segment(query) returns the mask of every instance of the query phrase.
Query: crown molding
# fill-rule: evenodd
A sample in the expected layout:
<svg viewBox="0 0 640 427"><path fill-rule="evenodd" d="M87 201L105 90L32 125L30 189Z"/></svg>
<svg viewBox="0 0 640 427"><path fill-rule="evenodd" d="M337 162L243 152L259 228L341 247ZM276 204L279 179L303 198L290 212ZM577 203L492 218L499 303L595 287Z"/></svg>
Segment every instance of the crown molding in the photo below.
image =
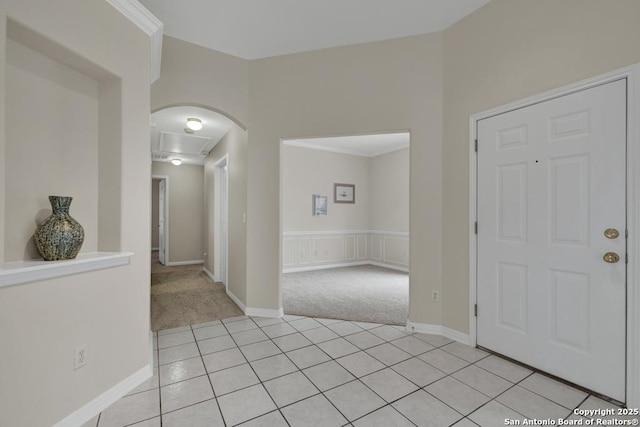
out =
<svg viewBox="0 0 640 427"><path fill-rule="evenodd" d="M164 24L147 9L136 0L105 0L148 35L150 36L150 82L152 83L160 77L163 32Z"/></svg>

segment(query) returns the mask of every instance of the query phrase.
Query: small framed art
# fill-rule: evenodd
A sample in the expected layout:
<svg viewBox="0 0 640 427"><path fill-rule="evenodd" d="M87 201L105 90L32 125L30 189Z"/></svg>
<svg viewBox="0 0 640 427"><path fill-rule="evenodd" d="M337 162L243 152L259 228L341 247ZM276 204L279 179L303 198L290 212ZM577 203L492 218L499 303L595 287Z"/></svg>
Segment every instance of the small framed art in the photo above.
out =
<svg viewBox="0 0 640 427"><path fill-rule="evenodd" d="M313 214L314 216L321 215L327 215L327 202L328 196L314 195L312 196L313 200Z"/></svg>
<svg viewBox="0 0 640 427"><path fill-rule="evenodd" d="M355 204L355 185L351 184L347 184L335 183L334 186L334 203L348 203Z"/></svg>

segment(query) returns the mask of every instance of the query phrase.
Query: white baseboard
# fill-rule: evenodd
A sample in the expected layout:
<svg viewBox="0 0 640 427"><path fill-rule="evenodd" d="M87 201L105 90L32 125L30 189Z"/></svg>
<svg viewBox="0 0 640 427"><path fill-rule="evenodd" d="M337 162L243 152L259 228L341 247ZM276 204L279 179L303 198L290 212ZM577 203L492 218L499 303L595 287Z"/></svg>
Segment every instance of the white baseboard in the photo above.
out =
<svg viewBox="0 0 640 427"><path fill-rule="evenodd" d="M448 338L466 345L470 345L471 340L469 335L440 325L430 324L414 323L408 320L407 319L406 329L408 332L415 333L422 333L442 336Z"/></svg>
<svg viewBox="0 0 640 427"><path fill-rule="evenodd" d="M239 298L235 296L232 292L227 288L226 293L238 307L242 310L245 315L250 316L259 317L278 318L284 316L283 307L277 310L247 307L241 302ZM204 269L207 274L211 276L211 274L208 270Z"/></svg>
<svg viewBox="0 0 640 427"><path fill-rule="evenodd" d="M212 273L205 267L203 267L203 272L208 276L210 277L212 281L216 282L215 278L214 277L213 273Z"/></svg>
<svg viewBox="0 0 640 427"><path fill-rule="evenodd" d="M409 268L386 263L382 262L373 261L369 261L368 264L371 265L377 266L390 269L407 273L409 273Z"/></svg>
<svg viewBox="0 0 640 427"><path fill-rule="evenodd" d="M166 262L165 265L168 266L178 266L187 265L204 264L204 260L190 260L190 261L170 262Z"/></svg>
<svg viewBox="0 0 640 427"><path fill-rule="evenodd" d="M287 273L302 272L318 270L338 268L365 265L371 264L369 261L357 261L355 262L342 263L334 264L329 264L317 265L305 267L283 268L282 273Z"/></svg>
<svg viewBox="0 0 640 427"><path fill-rule="evenodd" d="M283 268L282 273L284 274L286 273L303 272L327 269L356 266L367 265L372 265L395 270L408 273L410 268L374 261L357 261L355 262L332 264L316 265L305 267Z"/></svg>
<svg viewBox="0 0 640 427"><path fill-rule="evenodd" d="M227 288L226 291L226 293L231 299L242 311L242 312L246 314L246 308L245 304L241 302L239 298L237 297Z"/></svg>
<svg viewBox="0 0 640 427"><path fill-rule="evenodd" d="M267 309L247 307L244 313L248 316L260 317L275 318L279 318L284 316L283 308L276 309Z"/></svg>
<svg viewBox="0 0 640 427"><path fill-rule="evenodd" d="M55 424L53 427L76 427L82 425L94 417L124 396L145 381L152 377L153 373L153 361L111 388Z"/></svg>

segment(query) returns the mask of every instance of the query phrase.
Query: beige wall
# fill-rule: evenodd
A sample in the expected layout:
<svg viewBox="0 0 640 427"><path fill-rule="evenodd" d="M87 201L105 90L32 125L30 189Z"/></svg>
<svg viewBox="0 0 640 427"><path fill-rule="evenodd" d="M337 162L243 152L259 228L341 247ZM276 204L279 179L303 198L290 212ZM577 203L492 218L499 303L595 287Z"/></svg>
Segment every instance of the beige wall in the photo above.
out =
<svg viewBox="0 0 640 427"><path fill-rule="evenodd" d="M431 303L430 290L440 290L441 268L441 207L442 45L441 34L425 35L258 60L250 62L250 102L249 167L247 229L248 252L247 257L247 305L251 307L273 309L281 308L280 281L281 249L279 244L280 198L279 184L280 172L279 139L410 130L412 135L411 156L411 198L411 256L410 315L413 322L438 323L441 317L439 303Z"/></svg>
<svg viewBox="0 0 640 427"><path fill-rule="evenodd" d="M160 78L152 86L151 99L152 111L174 105L194 105L214 109L232 119L244 128L248 126L248 61L167 36L163 40L163 46L161 70Z"/></svg>
<svg viewBox="0 0 640 427"><path fill-rule="evenodd" d="M410 162L410 148L400 150L370 158L370 229L380 231L409 232L410 178L409 166Z"/></svg>
<svg viewBox="0 0 640 427"><path fill-rule="evenodd" d="M16 104L15 95L7 96L7 72L15 73L5 61L7 18L20 23L27 29L18 39L24 45L39 49L62 64L71 66L99 83L98 129L91 127L98 135L100 149L110 152L97 160L100 170L107 168L114 179L98 182L93 172L86 177L81 166L73 172L72 178L93 186L92 214L95 218L96 204L106 203L118 211L107 220L98 212L98 246L134 253L130 265L0 288L0 379L0 412L3 424L14 426L48 426L54 424L143 368L149 365L149 276L150 158L148 142L149 132L149 38L106 2L19 0L5 0L0 3L0 124L4 124L5 116L25 107ZM14 200L18 197L2 172L0 178L0 259L4 260L5 230L11 228L5 200ZM3 172L8 161L33 169L31 159L7 157L19 141L13 131L2 125L0 135L0 166ZM48 150L47 144L72 148L82 144L83 132L56 130L52 138L42 138L33 150ZM73 370L73 354L75 346L88 344L88 365L77 371ZM53 190L33 188L22 199L26 205L37 206ZM42 104L33 107L64 118L65 109L51 99L40 97ZM79 101L82 95L57 87L65 97L63 103ZM55 169L48 179L62 183L71 178L64 172ZM60 84L59 78L49 75L48 90ZM84 152L76 160L97 163ZM36 402L36 409L30 411L28 402ZM42 168L37 167L30 172L37 175ZM91 135L89 144L95 144L95 135ZM71 206L72 216L76 206L77 198ZM60 139L66 135L66 145ZM80 200L78 214L82 212Z"/></svg>
<svg viewBox="0 0 640 427"><path fill-rule="evenodd" d="M151 222L151 245L152 249L159 247L159 186L160 180L156 179L152 179L152 188L151 205L152 209Z"/></svg>
<svg viewBox="0 0 640 427"><path fill-rule="evenodd" d="M95 196L98 180L98 111L99 85L97 81L19 43L9 39L7 43L6 72L6 103L12 107L7 112L6 138L9 142L6 147L6 200L5 221L12 226L7 228L4 241L6 262L40 258L32 237L37 225L51 213L48 195L73 196L70 214L84 227L85 237L81 252L96 252L98 244L98 200Z"/></svg>
<svg viewBox="0 0 640 427"><path fill-rule="evenodd" d="M443 325L459 331L468 332L469 294L468 248L469 244L469 115L557 87L640 62L640 26L637 21L640 14L640 1L622 0L612 2L573 0L559 2L554 0L522 1L494 0L444 32L444 89L443 218L443 232L447 237L443 242Z"/></svg>
<svg viewBox="0 0 640 427"><path fill-rule="evenodd" d="M164 218L168 226L168 250L165 254L167 264L196 261L202 261L204 254L204 168L200 165L192 165L184 164L177 166L167 162L152 162L152 175L157 176L168 176L168 218Z"/></svg>
<svg viewBox="0 0 640 427"><path fill-rule="evenodd" d="M327 231L368 230L370 210L370 159L365 157L312 149L282 144L281 150L281 171L282 223L283 231ZM354 184L356 192L356 204L334 203L333 190L334 183ZM317 216L312 215L312 194L327 196L327 215Z"/></svg>
<svg viewBox="0 0 640 427"><path fill-rule="evenodd" d="M228 280L227 289L242 302L246 303L246 225L245 216L246 212L247 166L247 132L235 124L227 134L214 148L205 161L205 237L205 251L207 255L204 267L214 274L214 225L216 219L214 213L214 192L215 162L228 154Z"/></svg>

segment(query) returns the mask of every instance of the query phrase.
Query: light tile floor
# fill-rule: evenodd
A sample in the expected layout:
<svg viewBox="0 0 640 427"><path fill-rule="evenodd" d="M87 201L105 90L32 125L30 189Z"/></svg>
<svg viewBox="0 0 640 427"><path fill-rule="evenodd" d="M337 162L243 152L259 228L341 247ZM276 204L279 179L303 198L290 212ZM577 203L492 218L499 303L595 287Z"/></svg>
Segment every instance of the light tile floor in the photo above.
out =
<svg viewBox="0 0 640 427"><path fill-rule="evenodd" d="M407 332L403 327L356 322L286 316L281 319L253 318L244 316L156 332L154 338L154 376L82 427L113 427L288 426L482 426L493 427L505 425L505 419L575 420L578 425L587 425L587 419L574 413L574 409L603 409L616 407L608 402L482 351L438 336ZM633 419L614 416L606 418Z"/></svg>

